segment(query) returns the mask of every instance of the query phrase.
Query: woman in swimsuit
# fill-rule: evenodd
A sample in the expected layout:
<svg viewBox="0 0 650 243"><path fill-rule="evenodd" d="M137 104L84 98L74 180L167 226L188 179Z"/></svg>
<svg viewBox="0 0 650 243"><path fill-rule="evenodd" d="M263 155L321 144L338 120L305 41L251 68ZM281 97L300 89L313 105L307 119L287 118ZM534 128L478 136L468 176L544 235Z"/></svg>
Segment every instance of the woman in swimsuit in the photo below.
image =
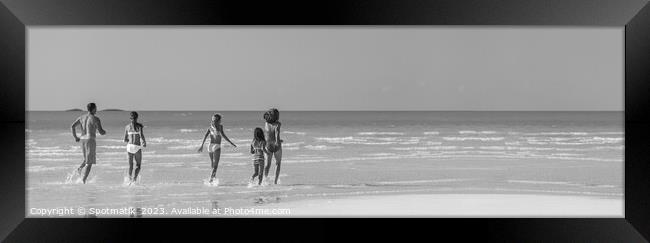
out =
<svg viewBox="0 0 650 243"><path fill-rule="evenodd" d="M211 162L212 170L211 177L209 182L212 183L216 175L218 165L220 157L221 136L234 147L238 147L234 144L230 140L223 131L223 127L221 124L221 114L214 114L212 117L212 122L210 128L207 129L206 133L198 151L199 153L203 151L203 145L208 136L210 137L210 143L208 149Z"/></svg>
<svg viewBox="0 0 650 243"><path fill-rule="evenodd" d="M143 125L137 122L138 116L137 112L134 111L130 113L130 118L131 122L125 127L125 131L124 142L127 142L126 148L128 157L129 167L128 173L130 182L136 182L141 167L142 153L142 147L146 147L146 143L145 138L143 132ZM133 161L135 157L136 164L135 173L132 178L133 166Z"/></svg>
<svg viewBox="0 0 650 243"><path fill-rule="evenodd" d="M266 148L268 152L266 168L265 169L265 175L267 178L271 165L272 158L275 157L276 163L276 167L275 178L274 183L277 184L279 176L280 170L281 165L282 153L281 143L283 142L280 138L280 130L281 124L279 121L279 112L276 108L272 108L265 112L264 115L265 124L264 129L264 133L266 141Z"/></svg>
<svg viewBox="0 0 650 243"><path fill-rule="evenodd" d="M258 183L260 186L263 178L264 160L264 153L268 153L266 149L266 143L263 130L258 127L254 129L254 137L250 149L250 153L253 154L253 158L254 174L252 175L251 182L257 177L259 178Z"/></svg>

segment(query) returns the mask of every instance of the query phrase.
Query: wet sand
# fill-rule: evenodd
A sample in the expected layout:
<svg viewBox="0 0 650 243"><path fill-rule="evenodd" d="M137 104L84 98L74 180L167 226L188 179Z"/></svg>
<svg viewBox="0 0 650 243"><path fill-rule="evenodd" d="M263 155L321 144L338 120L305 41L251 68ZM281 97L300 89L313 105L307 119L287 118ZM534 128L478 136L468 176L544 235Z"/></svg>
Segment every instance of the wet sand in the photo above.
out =
<svg viewBox="0 0 650 243"><path fill-rule="evenodd" d="M311 216L320 217L398 217L402 216L411 217L615 217L624 217L624 203L622 199L598 197L551 195L524 195L502 194L413 194L411 195L383 195L350 197L315 200L306 200L292 201L259 207L267 209L272 208L282 209L287 208L291 210L290 217L307 217Z"/></svg>

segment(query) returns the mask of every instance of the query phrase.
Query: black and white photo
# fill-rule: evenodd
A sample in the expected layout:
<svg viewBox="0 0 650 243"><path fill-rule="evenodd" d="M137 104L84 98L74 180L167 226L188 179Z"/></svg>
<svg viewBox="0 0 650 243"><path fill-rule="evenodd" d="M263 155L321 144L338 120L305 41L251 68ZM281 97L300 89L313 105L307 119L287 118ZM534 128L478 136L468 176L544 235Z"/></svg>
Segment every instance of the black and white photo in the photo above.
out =
<svg viewBox="0 0 650 243"><path fill-rule="evenodd" d="M624 29L620 27L359 27L179 27L164 28L130 27L32 27L27 30L26 126L25 135L27 217L380 217L384 216L437 217L623 217L624 106Z"/></svg>

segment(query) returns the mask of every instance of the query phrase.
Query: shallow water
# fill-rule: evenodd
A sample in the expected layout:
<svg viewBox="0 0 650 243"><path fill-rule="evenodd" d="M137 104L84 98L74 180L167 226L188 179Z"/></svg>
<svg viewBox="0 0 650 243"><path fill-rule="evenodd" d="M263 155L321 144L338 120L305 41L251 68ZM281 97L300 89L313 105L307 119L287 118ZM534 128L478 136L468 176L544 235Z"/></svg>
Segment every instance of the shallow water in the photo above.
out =
<svg viewBox="0 0 650 243"><path fill-rule="evenodd" d="M254 206L301 199L315 199L359 195L428 193L471 193L555 194L617 198L623 198L623 163L624 141L622 112L282 112L283 159L279 185L249 186L249 180L253 170L249 147L253 127L262 127L261 112L222 112L225 132L238 147L234 148L224 143L218 173L218 183L209 184L210 164L208 154L196 152L205 130L209 125L212 112L172 112L144 111L139 114L149 146L144 151L140 182L133 185L124 182L128 166L123 140L124 127L128 122L128 112L98 112L108 134L97 138L97 161L86 185L79 184L73 172L82 159L81 150L70 134L69 125L82 112L29 112L26 133L27 208L82 207L182 208L187 207L217 208Z"/></svg>

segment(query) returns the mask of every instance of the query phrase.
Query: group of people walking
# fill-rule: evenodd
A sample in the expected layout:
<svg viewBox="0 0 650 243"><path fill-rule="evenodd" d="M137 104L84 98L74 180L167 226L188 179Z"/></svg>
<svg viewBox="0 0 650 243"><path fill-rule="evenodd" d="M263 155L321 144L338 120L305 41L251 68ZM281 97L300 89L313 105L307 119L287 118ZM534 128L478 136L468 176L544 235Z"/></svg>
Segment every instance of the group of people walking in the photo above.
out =
<svg viewBox="0 0 650 243"><path fill-rule="evenodd" d="M273 157L276 161L276 167L274 184L278 184L282 154L282 141L280 134L279 110L272 108L265 112L263 116L265 123L264 128L256 127L253 131L253 138L249 148L252 156L254 171L250 181L258 179L258 184L262 184L263 178L268 176ZM87 113L77 118L71 125L71 132L76 142L80 142L84 160L78 168L77 173L83 176L81 181L85 184L92 167L96 162L96 133L105 136L106 132L102 127L100 119L96 116L97 106L90 102L87 106ZM125 126L124 137L129 166L128 172L129 182L136 182L141 168L142 154L142 148L147 146L142 124L138 122L138 113L134 111L130 113L130 122ZM210 184L215 179L220 158L222 137L233 146L238 147L227 136L221 123L222 117L219 113L212 115L212 120L198 149L198 153L203 152L205 141L210 138L208 149L212 169L210 179ZM81 136L77 136L76 130L79 126L81 131Z"/></svg>

